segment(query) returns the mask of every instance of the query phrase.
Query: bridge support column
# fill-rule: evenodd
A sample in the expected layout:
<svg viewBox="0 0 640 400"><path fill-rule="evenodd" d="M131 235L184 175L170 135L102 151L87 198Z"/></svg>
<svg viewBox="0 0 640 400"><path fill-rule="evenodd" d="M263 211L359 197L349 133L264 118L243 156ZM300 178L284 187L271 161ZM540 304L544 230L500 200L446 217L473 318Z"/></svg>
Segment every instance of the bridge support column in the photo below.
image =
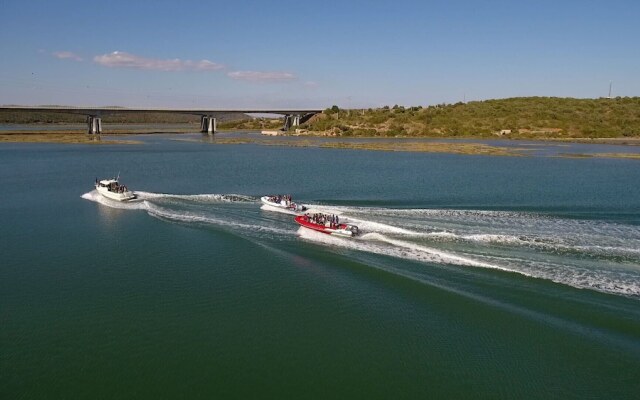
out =
<svg viewBox="0 0 640 400"><path fill-rule="evenodd" d="M217 122L216 118L209 116L202 116L201 119L201 132L204 133L214 134L217 130Z"/></svg>
<svg viewBox="0 0 640 400"><path fill-rule="evenodd" d="M286 114L284 117L284 124L283 129L284 131L288 131L291 127L295 127L300 125L301 121L301 115L294 115Z"/></svg>
<svg viewBox="0 0 640 400"><path fill-rule="evenodd" d="M210 134L212 134L216 132L217 130L217 122L216 118L212 117L209 118L208 128L207 132Z"/></svg>
<svg viewBox="0 0 640 400"><path fill-rule="evenodd" d="M90 134L100 134L102 133L102 129L101 118L96 116L87 116L87 126L88 128L87 133Z"/></svg>
<svg viewBox="0 0 640 400"><path fill-rule="evenodd" d="M282 129L284 131L288 131L292 125L292 116L288 114L287 113L284 117L284 125Z"/></svg>

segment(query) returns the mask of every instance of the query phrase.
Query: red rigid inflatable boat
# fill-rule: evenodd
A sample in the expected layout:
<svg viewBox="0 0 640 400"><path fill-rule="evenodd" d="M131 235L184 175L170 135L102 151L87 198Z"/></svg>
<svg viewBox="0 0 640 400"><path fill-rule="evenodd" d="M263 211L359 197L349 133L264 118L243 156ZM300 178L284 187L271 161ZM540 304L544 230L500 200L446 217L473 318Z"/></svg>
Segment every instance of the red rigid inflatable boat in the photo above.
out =
<svg viewBox="0 0 640 400"><path fill-rule="evenodd" d="M348 237L352 237L358 235L359 231L357 226L348 224L341 223L335 224L329 222L325 222L324 224L315 222L310 216L306 215L295 216L294 220L303 227L311 229L320 232L328 234Z"/></svg>

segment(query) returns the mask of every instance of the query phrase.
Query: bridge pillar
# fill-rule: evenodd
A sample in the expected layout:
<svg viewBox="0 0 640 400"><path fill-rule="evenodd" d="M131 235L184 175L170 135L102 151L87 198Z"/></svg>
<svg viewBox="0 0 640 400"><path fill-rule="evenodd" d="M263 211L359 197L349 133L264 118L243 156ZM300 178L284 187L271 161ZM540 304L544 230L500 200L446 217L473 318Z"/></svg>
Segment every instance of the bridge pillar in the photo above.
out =
<svg viewBox="0 0 640 400"><path fill-rule="evenodd" d="M209 118L208 129L208 133L211 134L215 133L217 130L217 122L216 118L212 117Z"/></svg>
<svg viewBox="0 0 640 400"><path fill-rule="evenodd" d="M207 128L208 121L207 116L201 116L201 123L200 132L202 133L206 132Z"/></svg>
<svg viewBox="0 0 640 400"><path fill-rule="evenodd" d="M288 131L291 127L299 126L301 122L301 115L294 115L286 114L284 117L284 124L283 129L284 131Z"/></svg>
<svg viewBox="0 0 640 400"><path fill-rule="evenodd" d="M96 116L92 116L91 115L87 116L87 126L88 128L87 133L90 134L100 134L102 133L102 129L101 118Z"/></svg>
<svg viewBox="0 0 640 400"><path fill-rule="evenodd" d="M201 132L204 133L214 134L217 130L217 122L216 118L209 116L202 116L201 119Z"/></svg>
<svg viewBox="0 0 640 400"><path fill-rule="evenodd" d="M288 114L287 113L284 117L284 122L283 131L288 131L292 125L292 116Z"/></svg>

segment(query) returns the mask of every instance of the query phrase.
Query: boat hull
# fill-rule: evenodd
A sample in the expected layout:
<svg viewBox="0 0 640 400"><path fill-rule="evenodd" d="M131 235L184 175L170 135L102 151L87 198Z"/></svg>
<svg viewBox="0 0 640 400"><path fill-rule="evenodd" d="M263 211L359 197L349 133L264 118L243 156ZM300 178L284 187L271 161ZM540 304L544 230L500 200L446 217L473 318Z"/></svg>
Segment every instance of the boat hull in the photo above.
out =
<svg viewBox="0 0 640 400"><path fill-rule="evenodd" d="M265 196L261 197L261 202L266 205L279 209L288 211L295 214L299 214L307 209L305 206L301 205L295 205L295 207L287 206L286 204L274 202L269 199L269 196Z"/></svg>
<svg viewBox="0 0 640 400"><path fill-rule="evenodd" d="M332 228L328 226L314 223L304 216L298 216L294 218L295 222L304 227L310 229L327 234L336 236L349 237L353 237L355 233L351 230L352 226L345 224L339 224L336 228Z"/></svg>

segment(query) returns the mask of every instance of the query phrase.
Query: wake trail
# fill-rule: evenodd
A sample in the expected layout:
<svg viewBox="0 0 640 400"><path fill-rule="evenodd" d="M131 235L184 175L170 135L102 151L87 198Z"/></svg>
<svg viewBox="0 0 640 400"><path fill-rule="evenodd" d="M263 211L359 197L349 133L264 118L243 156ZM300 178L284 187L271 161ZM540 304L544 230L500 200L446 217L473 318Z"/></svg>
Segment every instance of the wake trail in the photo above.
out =
<svg viewBox="0 0 640 400"><path fill-rule="evenodd" d="M619 257L633 261L640 261L640 228L633 226L628 226L602 221L573 221L527 212L464 210L398 209L353 207L337 206L339 207L321 206L324 211L337 214L346 222L357 224L362 231L383 233L395 237L417 240L453 242L474 244L486 247L503 246L522 249L526 248L555 253L572 253L583 256L600 258ZM445 219L448 227L444 230L437 221L421 218L434 215ZM390 223L380 221L375 216L391 218ZM365 214L368 218L361 218L358 214Z"/></svg>
<svg viewBox="0 0 640 400"><path fill-rule="evenodd" d="M373 240L383 242L400 248L407 249L410 253L415 255L423 253L429 255L433 259L438 260L442 263L462 265L498 269L507 271L507 269L498 265L481 262L470 258L457 255L433 248L419 245L413 243L390 238L378 233L369 233L371 234L366 234L361 237L362 240Z"/></svg>
<svg viewBox="0 0 640 400"><path fill-rule="evenodd" d="M137 191L134 193L142 199L150 200L165 199L183 200L200 203L239 202L256 202L260 200L256 197L238 194L199 194L189 195L171 194Z"/></svg>
<svg viewBox="0 0 640 400"><path fill-rule="evenodd" d="M255 224L246 223L233 220L195 213L182 211L177 212L148 203L148 212L150 215L164 219L182 222L189 224L197 223L207 225L212 225L220 227L227 227L255 233L269 232L279 235L294 235L291 230Z"/></svg>
<svg viewBox="0 0 640 400"><path fill-rule="evenodd" d="M301 227L297 230L299 236L310 241L337 246L354 250L363 251L388 256L438 264L450 264L508 270L498 265L486 263L440 250L397 240L391 239L380 233L367 233L354 239L337 237L314 231Z"/></svg>
<svg viewBox="0 0 640 400"><path fill-rule="evenodd" d="M108 207L117 209L134 210L142 210L146 209L146 205L144 204L144 200L140 199L131 200L126 202L121 202L109 199L105 197L100 194L95 190L82 194L81 198L91 201L95 202Z"/></svg>
<svg viewBox="0 0 640 400"><path fill-rule="evenodd" d="M251 205L260 201L256 197L233 194L206 194L184 195L143 192L135 192L139 199L127 202L118 202L104 197L94 190L82 195L82 198L114 209L143 210L153 217L188 225L216 228L240 234L248 238L275 240L290 240L295 237L322 245L431 264L485 268L510 272L580 288L640 298L640 227L601 220L574 220L547 216L528 212L373 208L306 204L308 213L325 213L338 215L341 222L358 225L361 235L353 238L336 237L297 226L293 220L294 212L261 204L259 208Z"/></svg>
<svg viewBox="0 0 640 400"><path fill-rule="evenodd" d="M82 198L114 209L133 210L144 210L151 216L163 219L189 224L198 224L208 226L223 227L240 230L247 232L260 234L269 233L277 235L294 235L293 231L281 228L240 221L240 217L232 212L226 212L226 217L230 215L234 218L227 218L208 213L185 210L176 210L160 206L152 201L169 198L191 201L194 199L201 200L208 203L213 202L236 202L235 195L194 195L190 196L158 194L146 192L135 192L139 197L133 201L120 202L105 198L95 190L81 195ZM243 198L240 202L247 202Z"/></svg>

